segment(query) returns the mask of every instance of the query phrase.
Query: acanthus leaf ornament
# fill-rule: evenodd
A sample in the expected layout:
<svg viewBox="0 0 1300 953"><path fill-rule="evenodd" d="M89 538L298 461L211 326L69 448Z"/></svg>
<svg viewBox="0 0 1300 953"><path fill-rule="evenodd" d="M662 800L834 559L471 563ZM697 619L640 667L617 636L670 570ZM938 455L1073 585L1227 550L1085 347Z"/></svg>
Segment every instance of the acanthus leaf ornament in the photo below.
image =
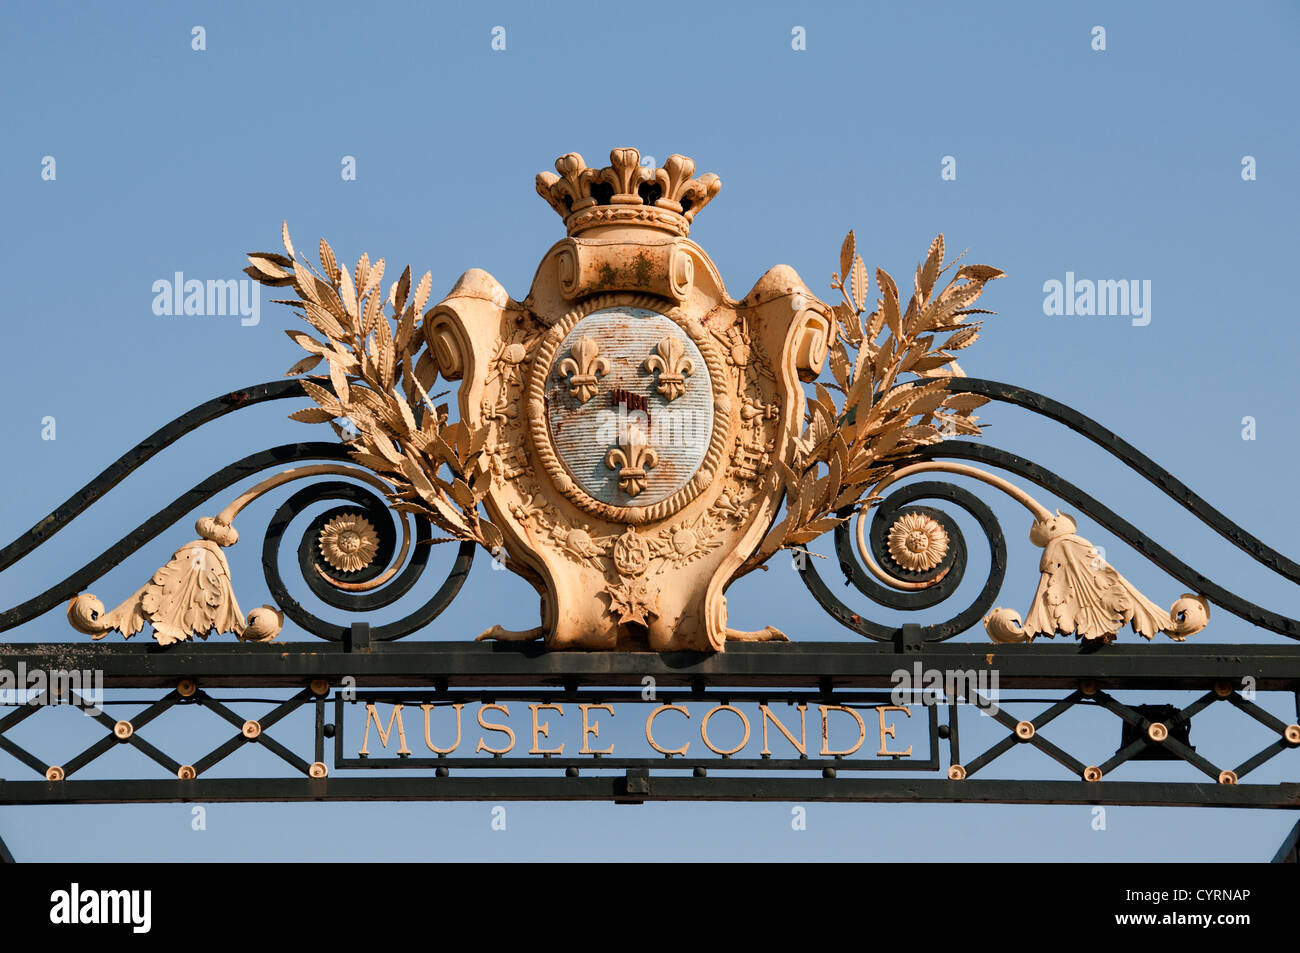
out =
<svg viewBox="0 0 1300 953"><path fill-rule="evenodd" d="M168 563L155 572L148 583L112 611L106 612L102 602L89 592L74 596L67 608L68 621L77 630L99 641L111 631L119 631L126 639L140 632L146 622L153 628L155 640L163 646L195 638L206 640L211 632L232 633L245 641L271 641L280 632L284 614L271 606L262 606L243 617L233 590L229 565L220 547L233 544L239 536L227 522L202 517L196 526L203 537L177 549Z"/></svg>
<svg viewBox="0 0 1300 953"><path fill-rule="evenodd" d="M1120 629L1127 625L1137 634L1149 640L1162 631L1178 642L1202 630L1209 622L1209 604L1203 597L1186 593L1166 612L1147 598L1106 562L1096 547L1076 533L1077 526L1073 518L1056 511L1056 515L1036 520L1029 533L1030 541L1044 550L1040 563L1041 578L1030 609L1024 623L1015 611L996 607L985 620L985 628L992 641L1006 643L1029 642L1040 636L1073 635L1085 640L1114 641Z"/></svg>

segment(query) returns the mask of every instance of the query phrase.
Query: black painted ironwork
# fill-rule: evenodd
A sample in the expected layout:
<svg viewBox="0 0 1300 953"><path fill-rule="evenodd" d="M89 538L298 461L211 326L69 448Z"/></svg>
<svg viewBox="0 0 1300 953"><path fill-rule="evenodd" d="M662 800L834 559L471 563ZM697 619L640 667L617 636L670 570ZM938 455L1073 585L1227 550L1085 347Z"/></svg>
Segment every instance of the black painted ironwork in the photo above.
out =
<svg viewBox="0 0 1300 953"><path fill-rule="evenodd" d="M1300 783L1250 783L1248 775L1277 756L1298 757L1280 718L1238 690L1244 677L1255 679L1257 695L1300 704L1300 647L1199 646L1186 651L1151 652L1140 646L1117 646L1104 658L1067 645L998 647L1001 688L1060 693L1034 714L1035 699L1003 699L994 710L976 689L957 697L906 695L901 701L924 706L930 749L907 762L844 758L602 757L394 757L395 740L365 760L345 751L342 727L346 708L364 721L366 703L495 703L636 704L648 674L657 684L655 704L763 704L869 706L889 703L900 666L947 670L987 666L982 645L934 644L912 659L885 644L795 643L774 654L766 645L738 645L724 654L550 653L536 647L447 643L376 643L365 653L348 652L342 644L263 646L203 645L159 652L147 646L35 645L6 649L3 664L39 669L71 664L103 671L107 696L99 707L125 711L134 731L125 739L114 734L115 717L97 714L106 734L62 765L65 781L43 780L51 764L46 753L20 746L7 736L17 725L51 710L48 691L0 717L0 749L16 757L34 777L0 780L0 804L237 800L474 799L555 799L672 800L696 798L859 801L930 800L969 802L1187 805L1300 808ZM1151 740L1150 725L1187 726L1211 706L1225 706L1277 733L1279 740L1256 750L1244 747L1229 764L1214 764L1171 731L1163 743ZM1086 761L1050 737L1053 721L1079 708L1107 714L1134 729L1131 742L1100 766L1102 781L1082 780ZM161 750L144 737L154 721L184 712L207 711L231 727L230 735L212 748ZM156 765L155 777L101 780L76 777L103 754L119 745L133 745ZM276 777L232 779L209 776L232 753L254 743L269 749L282 771ZM1003 739L962 761L960 724L979 715L978 705L1008 732ZM1158 709L1118 702L1114 691L1179 691L1201 688L1201 697L1157 720ZM987 777L1000 757L1022 744L1042 753L1040 774L1012 779ZM1167 781L1125 779L1123 767L1157 746L1173 754ZM212 694L233 687L290 689L287 699L228 699ZM260 733L244 732L250 701L275 707L256 719ZM125 689L159 690L153 702L115 697ZM315 710L310 723L277 724L299 709ZM1205 783L1199 775L1217 781L1225 768L1235 771L1237 783ZM311 762L328 763L329 778L309 777ZM175 776L182 763L192 765L198 777L185 781ZM965 780L945 777L949 765L964 765ZM197 682L188 697L176 689L182 678ZM311 683L323 678L330 694L317 694ZM353 778L357 770L380 771L377 777ZM1026 738L1018 729L1027 721L1035 730ZM921 776L893 781L899 771Z"/></svg>
<svg viewBox="0 0 1300 953"><path fill-rule="evenodd" d="M1258 692L1293 696L1300 722L1300 645L1183 645L990 645L953 642L979 622L996 599L1006 571L1006 539L990 507L965 487L942 479L901 484L876 506L867 534L871 555L897 577L936 584L911 593L883 587L860 565L848 523L835 530L835 550L845 581L874 604L915 612L939 606L955 593L965 577L971 545L944 507L950 503L975 518L989 552L989 573L973 602L941 623L894 626L878 623L840 601L807 558L800 561L801 576L818 604L865 642L736 645L717 655L548 652L539 645L437 643L400 638L422 634L457 595L473 562L474 544L461 543L448 574L425 604L398 621L372 627L367 614L393 604L420 584L435 540L428 520L413 518L413 546L405 566L393 567L403 517L369 488L339 479L315 481L289 496L270 518L263 544L263 567L274 601L300 629L320 640L308 643L179 645L0 642L0 667L50 670L74 667L102 672L110 704L134 706L126 738L104 711L94 716L106 734L59 765L64 780L45 780L54 762L36 744L13 741L12 730L51 709L50 693L0 709L0 748L36 777L0 779L0 804L248 800L513 799L918 801L1300 807L1300 784L1246 781L1258 768L1300 747L1276 713L1239 690L1247 678ZM925 707L930 750L914 760L813 758L355 757L343 748L344 685L363 689L354 699L448 704L497 698L594 704L632 702L649 677L664 700L706 703L734 701L862 705L885 698L900 669L915 664L939 671L979 671L994 654L1002 689L1049 691L1047 700L1010 699L990 713L1007 734L980 750L962 724L980 698L933 697ZM1062 498L1217 607L1288 639L1300 639L1300 622L1242 599L1200 574L1080 488L1029 460L980 442L946 440L911 459L961 459L1013 473ZM55 609L214 495L269 468L312 460L347 461L342 443L292 443L246 456L194 486L65 580L0 615L1 632ZM950 388L1010 403L1070 427L1110 453L1269 570L1300 583L1300 566L1237 525L1136 449L1086 416L1040 394L992 381L957 379ZM258 385L217 398L181 415L124 455L0 554L0 571L32 552L162 449L196 428L244 406L303 395L299 380ZM319 529L334 516L360 511L377 528L380 549L371 567L348 574L325 565L315 543ZM1235 753L1231 763L1215 764L1191 742L1194 718L1227 707L1277 735L1271 744ZM932 570L912 573L891 561L884 538L896 518L911 511L933 517L948 532L949 550ZM143 737L157 721L200 710L230 725L233 733L208 751L168 752ZM1102 764L1091 766L1052 737L1058 718L1085 709L1111 717L1118 748ZM287 590L279 563L285 533L311 506L337 504L313 515L295 549L304 584L329 607L357 616L351 623L330 622L305 609ZM162 777L97 779L85 770L120 744L135 747ZM248 743L266 747L284 777L214 778L211 773ZM249 736L239 701L212 694L228 688L289 690ZM1042 753L1043 776L991 778L1004 755L1022 745ZM1135 781L1122 777L1139 760L1170 774L1167 781ZM392 569L392 579L370 592L344 592L327 581L367 582ZM315 714L308 732L286 718L304 709ZM1172 705L1167 692L1197 691L1191 704ZM1120 690L1152 695L1140 704L1116 699ZM126 701L142 688L160 693L151 701ZM332 750L328 777L311 776ZM1153 741L1151 725L1164 725L1168 736ZM198 683L194 692L177 691L182 679ZM188 765L198 777L176 777ZM1095 768L1103 780L1083 780Z"/></svg>

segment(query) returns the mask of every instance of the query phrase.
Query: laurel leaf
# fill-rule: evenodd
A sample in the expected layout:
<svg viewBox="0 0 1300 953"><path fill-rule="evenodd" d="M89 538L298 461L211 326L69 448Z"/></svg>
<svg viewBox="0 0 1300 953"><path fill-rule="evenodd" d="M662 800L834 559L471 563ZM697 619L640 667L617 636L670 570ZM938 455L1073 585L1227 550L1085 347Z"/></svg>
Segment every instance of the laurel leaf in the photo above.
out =
<svg viewBox="0 0 1300 953"><path fill-rule="evenodd" d="M430 271L426 271L419 282L413 300L413 309L416 313L422 311L428 299L431 289L432 276Z"/></svg>
<svg viewBox="0 0 1300 953"><path fill-rule="evenodd" d="M849 276L856 254L855 237L854 232L851 230L843 241L840 253L840 274L842 279Z"/></svg>
<svg viewBox="0 0 1300 953"><path fill-rule="evenodd" d="M980 395L968 393L950 394L943 403L945 407L957 413L965 414L989 402L990 398Z"/></svg>
<svg viewBox="0 0 1300 953"><path fill-rule="evenodd" d="M390 302L395 312L399 313L404 310L410 286L410 269L407 265L398 281L390 288Z"/></svg>
<svg viewBox="0 0 1300 953"><path fill-rule="evenodd" d="M360 327L360 316L357 298L352 278L346 270L340 270L340 299L346 311L347 316L355 327Z"/></svg>
<svg viewBox="0 0 1300 953"><path fill-rule="evenodd" d="M276 278L266 274L254 266L250 265L241 270L251 278L261 284L270 287L279 287L292 285L294 282L292 275L284 278ZM296 301L282 302L283 303L296 304Z"/></svg>
<svg viewBox="0 0 1300 953"><path fill-rule="evenodd" d="M866 267L861 257L857 256L853 260L850 280L851 293L855 308L859 311L863 310L868 290L869 282Z"/></svg>
<svg viewBox="0 0 1300 953"><path fill-rule="evenodd" d="M1003 271L992 266L976 264L962 266L956 273L956 278L970 278L984 281L996 279L1005 275Z"/></svg>
<svg viewBox="0 0 1300 953"><path fill-rule="evenodd" d="M283 283L286 279L292 281L292 271L283 269L274 261L259 254L249 254L248 259L251 266L271 280L277 283Z"/></svg>
<svg viewBox="0 0 1300 953"><path fill-rule="evenodd" d="M304 380L301 384L309 396L321 407L329 411L335 416L343 416L343 411L334 394L324 388L309 381Z"/></svg>
<svg viewBox="0 0 1300 953"><path fill-rule="evenodd" d="M288 415L290 419L301 422L308 423L324 423L334 420L334 415L329 412L319 407L313 408L305 408L294 412Z"/></svg>
<svg viewBox="0 0 1300 953"><path fill-rule="evenodd" d="M325 308L312 301L303 301L304 319L321 333L331 340L336 341L343 339L345 335L342 327L333 315Z"/></svg>
<svg viewBox="0 0 1300 953"><path fill-rule="evenodd" d="M496 525L485 520L480 520L479 524L480 535L482 544L491 551L496 551L503 545L504 539L502 532Z"/></svg>
<svg viewBox="0 0 1300 953"><path fill-rule="evenodd" d="M385 267L385 259L381 258L374 264L363 286L359 285L358 287L363 287L361 293L363 296L370 295L381 283Z"/></svg>
<svg viewBox="0 0 1300 953"><path fill-rule="evenodd" d="M979 335L980 325L976 324L965 327L951 336L943 345L944 349L950 351L960 350L972 345Z"/></svg>
<svg viewBox="0 0 1300 953"><path fill-rule="evenodd" d="M834 306L834 313L840 321L851 344L855 347L860 347L863 339L863 330L860 318L856 310L843 303Z"/></svg>
<svg viewBox="0 0 1300 953"><path fill-rule="evenodd" d="M322 359L321 355L313 354L309 354L308 356L295 363L284 376L287 377L294 377L305 373L316 367Z"/></svg>
<svg viewBox="0 0 1300 953"><path fill-rule="evenodd" d="M849 360L843 342L837 339L829 349L829 363L832 374L841 389L847 390L849 385Z"/></svg>
<svg viewBox="0 0 1300 953"><path fill-rule="evenodd" d="M358 293L358 298L365 296L363 290L369 282L369 277L371 268L368 254L363 252L356 266L354 274L354 287Z"/></svg>
<svg viewBox="0 0 1300 953"><path fill-rule="evenodd" d="M288 255L291 259L296 259L296 255L291 241L287 224L287 220L282 222L282 241L285 249Z"/></svg>
<svg viewBox="0 0 1300 953"><path fill-rule="evenodd" d="M926 261L919 273L917 281L917 291L919 302L928 300L941 268L944 251L944 238L941 232L931 243Z"/></svg>
<svg viewBox="0 0 1300 953"><path fill-rule="evenodd" d="M881 269L877 269L877 285L882 295L880 310L885 324L889 329L895 339L901 339L902 335L901 321L897 288L892 278Z"/></svg>
<svg viewBox="0 0 1300 953"><path fill-rule="evenodd" d="M338 264L332 249L323 236L320 240L319 251L320 259L323 271L327 278L332 281L337 283L338 279L337 274L339 270Z"/></svg>

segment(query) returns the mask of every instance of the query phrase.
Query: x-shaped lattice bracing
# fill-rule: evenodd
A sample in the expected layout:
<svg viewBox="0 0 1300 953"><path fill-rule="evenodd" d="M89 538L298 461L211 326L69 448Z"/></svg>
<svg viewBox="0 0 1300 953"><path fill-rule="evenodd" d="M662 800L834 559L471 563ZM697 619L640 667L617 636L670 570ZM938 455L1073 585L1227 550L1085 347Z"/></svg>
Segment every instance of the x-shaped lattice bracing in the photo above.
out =
<svg viewBox="0 0 1300 953"><path fill-rule="evenodd" d="M1153 720L1102 691L1077 690L1049 707L1031 721L1018 720L1005 710L972 691L970 701L982 708L1010 730L1010 734L968 763L958 763L955 753L949 772L950 778L958 780L967 778L1019 744L1031 744L1084 780L1099 781L1120 766L1145 751L1158 745L1220 783L1235 784L1248 773L1285 750L1300 747L1300 731L1236 692L1215 688L1162 722ZM1190 725L1193 718L1214 703L1226 701L1278 734L1279 738L1232 770L1221 769L1174 736L1171 730L1174 725ZM1100 766L1086 765L1041 735L1040 730L1057 717L1079 704L1103 708L1136 729L1136 737Z"/></svg>
<svg viewBox="0 0 1300 953"><path fill-rule="evenodd" d="M191 780L204 773L246 744L257 743L303 774L314 777L323 776L323 764L318 750L316 763L309 763L269 735L266 730L307 703L318 700L315 691L305 689L285 700L260 719L243 719L225 704L191 685L189 693L173 690L128 720L115 719L90 705L75 691L69 690L66 697L52 697L50 690L43 691L0 720L0 748L50 781L63 780L92 762L117 745L131 745L173 775L183 780ZM47 763L6 736L7 732L41 709L69 705L80 707L109 732L63 764ZM196 706L208 709L237 728L237 733L192 763L179 763L142 737L138 730L172 708ZM317 722L322 715L318 703Z"/></svg>

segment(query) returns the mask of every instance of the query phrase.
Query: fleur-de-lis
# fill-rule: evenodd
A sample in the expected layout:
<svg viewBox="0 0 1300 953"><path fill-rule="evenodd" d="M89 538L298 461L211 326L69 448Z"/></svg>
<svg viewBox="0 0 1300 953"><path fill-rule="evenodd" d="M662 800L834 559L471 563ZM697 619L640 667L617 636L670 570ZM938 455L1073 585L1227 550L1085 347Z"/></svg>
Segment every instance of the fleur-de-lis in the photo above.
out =
<svg viewBox="0 0 1300 953"><path fill-rule="evenodd" d="M670 335L660 340L656 347L656 353L651 354L645 361L645 368L652 373L659 371L659 382L657 389L667 400L672 401L683 395L686 388L685 377L693 374L695 368L692 360L685 356L685 347L678 337Z"/></svg>
<svg viewBox="0 0 1300 953"><path fill-rule="evenodd" d="M585 403L598 392L598 377L608 374L610 370L609 360L599 354L599 344L592 338L584 334L571 348L571 356L560 362L557 368L558 377L568 376L570 385L569 393Z"/></svg>
<svg viewBox="0 0 1300 953"><path fill-rule="evenodd" d="M606 458L606 466L618 471L618 486L630 496L636 496L645 489L647 478L647 471L657 466L658 462L657 452L648 446L643 432L637 426L629 426L618 447L609 451Z"/></svg>

